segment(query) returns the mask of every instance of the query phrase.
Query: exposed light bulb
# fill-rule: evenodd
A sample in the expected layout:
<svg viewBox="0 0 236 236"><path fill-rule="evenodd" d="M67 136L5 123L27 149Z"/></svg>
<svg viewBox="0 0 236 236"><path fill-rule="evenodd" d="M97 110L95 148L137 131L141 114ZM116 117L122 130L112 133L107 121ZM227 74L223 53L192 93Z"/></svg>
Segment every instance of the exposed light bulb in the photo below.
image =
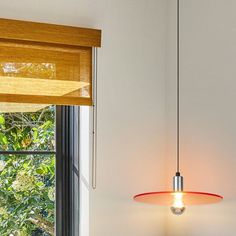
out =
<svg viewBox="0 0 236 236"><path fill-rule="evenodd" d="M173 194L174 196L173 204L170 208L173 214L178 215L182 215L184 212L186 208L185 207L183 201L183 193L179 192L177 192Z"/></svg>

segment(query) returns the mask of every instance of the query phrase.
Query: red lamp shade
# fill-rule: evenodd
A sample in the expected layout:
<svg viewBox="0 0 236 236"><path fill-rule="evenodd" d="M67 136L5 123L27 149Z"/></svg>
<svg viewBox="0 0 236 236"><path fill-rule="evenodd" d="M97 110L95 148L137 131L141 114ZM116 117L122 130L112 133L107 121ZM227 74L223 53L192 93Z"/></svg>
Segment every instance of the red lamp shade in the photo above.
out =
<svg viewBox="0 0 236 236"><path fill-rule="evenodd" d="M173 202L174 197L176 193L182 195L182 199L184 203L184 205L194 205L207 204L211 204L220 202L223 198L222 196L215 194L202 192L180 191L182 192L168 191L163 191L161 192L151 192L139 194L134 196L134 200L138 202L153 204L160 205L171 205Z"/></svg>

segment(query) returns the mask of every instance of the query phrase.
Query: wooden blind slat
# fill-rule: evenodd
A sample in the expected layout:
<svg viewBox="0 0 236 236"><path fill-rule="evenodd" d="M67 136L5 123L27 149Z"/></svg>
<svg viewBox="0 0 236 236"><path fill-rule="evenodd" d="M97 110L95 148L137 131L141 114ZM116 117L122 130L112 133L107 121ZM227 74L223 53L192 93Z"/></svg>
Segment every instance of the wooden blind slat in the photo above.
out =
<svg viewBox="0 0 236 236"><path fill-rule="evenodd" d="M51 24L33 22L14 20L4 19L0 18L0 38L3 39L19 40L36 42L45 43L61 44L77 46L100 47L101 45L101 30L84 28L68 26Z"/></svg>

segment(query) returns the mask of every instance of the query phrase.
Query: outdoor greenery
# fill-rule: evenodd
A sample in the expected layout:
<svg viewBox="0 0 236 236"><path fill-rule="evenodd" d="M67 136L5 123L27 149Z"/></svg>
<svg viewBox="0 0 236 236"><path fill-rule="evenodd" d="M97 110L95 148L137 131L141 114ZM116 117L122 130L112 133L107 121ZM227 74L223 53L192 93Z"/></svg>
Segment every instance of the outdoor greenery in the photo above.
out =
<svg viewBox="0 0 236 236"><path fill-rule="evenodd" d="M55 209L54 205L55 201L55 155L8 155L0 155L0 236L47 236L54 235L54 229ZM54 150L55 138L55 114L54 107L48 107L38 112L32 113L0 113L0 150L8 151L31 150Z"/></svg>

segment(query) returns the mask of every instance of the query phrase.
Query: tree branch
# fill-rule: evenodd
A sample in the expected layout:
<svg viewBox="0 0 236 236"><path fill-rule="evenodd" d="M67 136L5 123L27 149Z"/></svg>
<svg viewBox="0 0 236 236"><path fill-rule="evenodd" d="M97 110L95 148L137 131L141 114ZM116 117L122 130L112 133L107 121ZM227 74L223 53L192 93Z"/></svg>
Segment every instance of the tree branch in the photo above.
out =
<svg viewBox="0 0 236 236"><path fill-rule="evenodd" d="M51 235L54 236L54 225L50 222L44 219L40 216L36 216L35 218L29 218L29 221L41 229L45 231Z"/></svg>

